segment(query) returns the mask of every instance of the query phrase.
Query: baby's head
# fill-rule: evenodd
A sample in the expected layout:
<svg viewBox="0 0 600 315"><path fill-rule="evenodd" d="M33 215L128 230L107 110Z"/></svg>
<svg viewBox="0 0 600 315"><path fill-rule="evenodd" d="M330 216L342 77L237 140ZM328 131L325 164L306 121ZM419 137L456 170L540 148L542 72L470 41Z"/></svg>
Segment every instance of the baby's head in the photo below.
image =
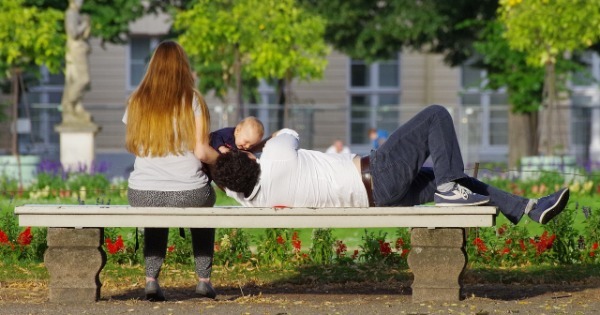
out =
<svg viewBox="0 0 600 315"><path fill-rule="evenodd" d="M236 148L246 150L257 144L262 140L264 133L264 127L260 120L253 116L249 116L244 119L236 125L234 132L235 142Z"/></svg>

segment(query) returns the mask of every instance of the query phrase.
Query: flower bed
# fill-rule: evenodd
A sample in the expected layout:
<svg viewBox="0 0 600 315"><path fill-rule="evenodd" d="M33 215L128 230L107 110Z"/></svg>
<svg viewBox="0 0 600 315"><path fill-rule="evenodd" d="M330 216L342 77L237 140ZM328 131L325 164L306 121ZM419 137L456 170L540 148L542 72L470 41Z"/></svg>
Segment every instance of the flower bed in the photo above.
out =
<svg viewBox="0 0 600 315"><path fill-rule="evenodd" d="M471 266L517 267L538 264L580 264L597 263L600 258L600 208L596 198L600 192L597 174L591 173L582 181L566 183L571 187L571 199L566 210L549 224L543 226L524 218L518 225L513 225L500 216L496 227L468 229L467 255ZM399 228L390 233L379 229L365 230L360 239L350 246L347 239L336 239L332 229L314 229L308 239L305 231L286 229L265 229L258 235L243 229L218 229L215 245L215 264L227 266L242 264L257 266L279 266L284 267L317 264L325 265L338 264L389 264L393 266L407 267L406 258L410 248L410 237L408 228ZM4 196L4 201L0 201L0 247L1 259L42 261L45 248L46 229L18 227L13 211L15 204L36 203L51 203L126 204L127 185L124 180L109 181L100 171L67 173L51 165L42 165L35 181L25 189L19 189L16 183L4 177L0 177L0 196ZM142 264L142 248L136 249L135 228L106 228L105 233L105 249L111 264ZM565 185L563 177L555 173L544 173L535 181L524 182L508 178L485 178L486 182L520 195L535 197L543 196ZM190 263L192 255L190 237L180 238L178 229L171 229L167 254L167 262L178 263ZM233 202L220 192L216 203L223 205Z"/></svg>

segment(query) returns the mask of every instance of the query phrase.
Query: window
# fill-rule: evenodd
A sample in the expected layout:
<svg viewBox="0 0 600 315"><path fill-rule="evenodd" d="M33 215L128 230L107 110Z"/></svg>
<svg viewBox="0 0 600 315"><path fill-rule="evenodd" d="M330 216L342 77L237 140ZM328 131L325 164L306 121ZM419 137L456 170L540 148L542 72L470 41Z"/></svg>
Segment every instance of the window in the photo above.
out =
<svg viewBox="0 0 600 315"><path fill-rule="evenodd" d="M64 85L64 76L62 72L55 74L51 74L43 65L40 69L39 80L29 87L28 91L22 99L19 109L19 119L25 122L24 126L29 126L19 132L19 151L23 154L44 154L47 159L58 158L59 152L59 137L58 133L54 132L54 126L61 122L61 113L58 108L61 102Z"/></svg>
<svg viewBox="0 0 600 315"><path fill-rule="evenodd" d="M471 149L464 150L471 154L475 148L477 152L476 156L469 157L465 157L466 161L474 158L484 160L504 160L508 150L508 101L505 89L501 89L494 91L485 89L487 73L484 70L474 67L470 61L461 66L461 104L467 114L467 121L469 121L468 135L466 139L468 143L462 144L467 146Z"/></svg>
<svg viewBox="0 0 600 315"><path fill-rule="evenodd" d="M598 89L598 82L600 78L600 56L596 53L592 51L587 51L573 55L574 59L582 62L583 68L573 74L570 84L571 92L571 122L570 126L571 134L571 152L577 156L580 160L597 160L600 156L600 89Z"/></svg>
<svg viewBox="0 0 600 315"><path fill-rule="evenodd" d="M146 67L150 59L153 49L157 46L159 42L158 38L152 37L131 37L129 44L129 59L127 87L130 90L134 90L145 74Z"/></svg>
<svg viewBox="0 0 600 315"><path fill-rule="evenodd" d="M365 147L370 144L367 133L370 128L384 129L391 133L398 126L399 118L399 113L398 108L400 101L400 68L399 57L394 59L368 64L361 60L351 59L350 64L349 99L351 111L350 116L350 145L364 145Z"/></svg>

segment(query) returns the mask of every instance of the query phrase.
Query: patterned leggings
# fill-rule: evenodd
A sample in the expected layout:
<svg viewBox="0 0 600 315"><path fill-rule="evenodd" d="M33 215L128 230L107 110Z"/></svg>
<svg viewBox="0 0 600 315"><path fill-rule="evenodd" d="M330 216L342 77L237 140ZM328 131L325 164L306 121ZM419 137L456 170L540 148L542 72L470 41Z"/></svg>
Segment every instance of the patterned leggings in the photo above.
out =
<svg viewBox="0 0 600 315"><path fill-rule="evenodd" d="M216 200L216 195L211 185L208 185L199 189L183 191L151 191L128 189L128 200L130 205L136 207L209 207L213 206ZM166 253L168 238L168 228L144 228L144 254L146 273L146 277L158 278ZM211 273L214 250L215 229L209 228L191 228L192 243L195 265L195 270L199 278L210 278Z"/></svg>

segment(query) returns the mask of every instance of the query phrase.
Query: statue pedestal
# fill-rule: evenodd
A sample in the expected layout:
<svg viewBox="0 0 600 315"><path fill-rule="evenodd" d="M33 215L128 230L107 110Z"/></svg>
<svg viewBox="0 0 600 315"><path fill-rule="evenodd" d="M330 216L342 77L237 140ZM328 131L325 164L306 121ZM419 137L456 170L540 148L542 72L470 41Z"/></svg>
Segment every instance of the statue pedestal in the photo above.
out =
<svg viewBox="0 0 600 315"><path fill-rule="evenodd" d="M55 126L55 130L60 134L60 160L65 171L83 171L87 172L91 169L95 156L95 147L94 138L96 133L100 130L99 126L91 122L67 123L63 123Z"/></svg>

